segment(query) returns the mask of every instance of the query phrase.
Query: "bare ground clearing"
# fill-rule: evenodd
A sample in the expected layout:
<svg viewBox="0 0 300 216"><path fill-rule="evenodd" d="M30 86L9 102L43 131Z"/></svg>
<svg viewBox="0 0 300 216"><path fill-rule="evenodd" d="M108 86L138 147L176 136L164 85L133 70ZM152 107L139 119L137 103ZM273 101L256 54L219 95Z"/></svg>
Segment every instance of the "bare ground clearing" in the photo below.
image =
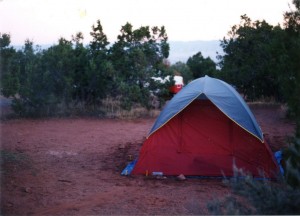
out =
<svg viewBox="0 0 300 216"><path fill-rule="evenodd" d="M1 130L1 149L2 153L1 182L1 213L5 215L66 215L133 214L137 215L160 214L208 214L207 201L216 197L223 197L231 191L223 185L222 180L214 179L189 179L185 181L177 181L172 178L162 180L152 179L144 176L124 177L119 174L130 159L137 156L143 140L154 122L155 118L131 120L88 119L80 118L76 119L46 119L34 120L24 119L8 120L0 122ZM287 145L286 137L292 135L295 125L284 118L284 111L278 106L253 106L252 109L268 140L273 152Z"/></svg>

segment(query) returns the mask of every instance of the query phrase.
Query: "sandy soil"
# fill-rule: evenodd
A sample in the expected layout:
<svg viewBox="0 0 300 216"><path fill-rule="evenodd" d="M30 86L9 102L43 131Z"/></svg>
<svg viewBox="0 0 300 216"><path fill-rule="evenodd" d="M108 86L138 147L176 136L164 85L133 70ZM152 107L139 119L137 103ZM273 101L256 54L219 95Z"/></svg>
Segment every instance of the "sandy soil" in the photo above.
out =
<svg viewBox="0 0 300 216"><path fill-rule="evenodd" d="M87 119L78 119L50 119L30 120L26 119L8 120L1 122L1 149L2 153L1 170L1 214L8 215L75 215L132 214L137 215L160 214L208 214L207 205L208 201L217 197L223 197L231 191L218 179L189 179L185 181L177 181L174 177L160 180L142 176L126 177L120 175L121 171L131 159L136 157L144 139L155 120L154 118L133 120ZM287 145L286 136L292 136L295 125L284 118L284 111L278 106L256 106L252 109L268 140L273 151Z"/></svg>

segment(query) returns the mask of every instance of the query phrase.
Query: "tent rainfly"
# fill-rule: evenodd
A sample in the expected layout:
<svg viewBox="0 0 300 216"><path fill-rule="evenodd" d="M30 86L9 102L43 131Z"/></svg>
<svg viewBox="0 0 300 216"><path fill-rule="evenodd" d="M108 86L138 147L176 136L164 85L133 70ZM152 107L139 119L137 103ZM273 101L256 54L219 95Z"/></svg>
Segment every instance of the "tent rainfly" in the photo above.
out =
<svg viewBox="0 0 300 216"><path fill-rule="evenodd" d="M278 172L278 166L268 145L265 141L261 130L254 116L246 103L233 87L221 80L205 76L191 82L172 98L159 115L142 147L137 161L131 173L132 174L143 174L155 172L161 172L165 175L177 175L182 174L188 176L234 176L233 164L256 177L260 177L262 173L268 178L274 178Z"/></svg>

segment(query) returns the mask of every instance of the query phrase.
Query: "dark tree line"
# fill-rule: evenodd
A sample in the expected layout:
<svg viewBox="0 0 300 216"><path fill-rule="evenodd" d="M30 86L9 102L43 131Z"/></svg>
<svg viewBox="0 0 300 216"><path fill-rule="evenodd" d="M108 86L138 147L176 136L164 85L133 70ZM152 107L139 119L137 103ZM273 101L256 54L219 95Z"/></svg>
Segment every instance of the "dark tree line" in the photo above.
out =
<svg viewBox="0 0 300 216"><path fill-rule="evenodd" d="M276 100L282 100L284 92L283 83L283 78L289 76L290 70L288 47L289 45L288 39L289 37L285 30L278 26L272 26L264 21L253 21L245 15L242 15L240 24L233 26L229 34L229 39L224 38L221 42L221 45L226 55L218 57L221 59L220 65L222 69L220 76L227 81L234 84L245 97L249 100L255 100L266 97L272 97Z"/></svg>
<svg viewBox="0 0 300 216"><path fill-rule="evenodd" d="M164 27L141 27L135 30L129 22L122 26L120 34L114 44L109 43L99 20L92 27L91 35L93 40L86 47L83 43L83 33L78 33L69 40L60 37L57 44L43 50L38 46L34 47L33 41L26 40L22 50L15 50L10 44L10 34L0 34L1 74L1 93L7 97L13 97L13 109L21 115L50 116L56 113L68 114L79 106L86 110L94 110L101 105L103 98L111 98L116 101L125 109L129 109L135 104L139 104L145 107L150 107L149 96L163 94L163 84L154 81L151 77L165 77L171 73L164 61L169 56L169 49L168 38Z"/></svg>

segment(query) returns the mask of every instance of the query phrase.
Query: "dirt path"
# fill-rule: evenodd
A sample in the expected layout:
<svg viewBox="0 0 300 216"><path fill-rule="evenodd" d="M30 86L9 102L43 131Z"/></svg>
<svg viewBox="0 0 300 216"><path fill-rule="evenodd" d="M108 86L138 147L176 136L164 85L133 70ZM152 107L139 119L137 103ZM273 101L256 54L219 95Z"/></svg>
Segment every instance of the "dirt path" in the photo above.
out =
<svg viewBox="0 0 300 216"><path fill-rule="evenodd" d="M208 214L207 201L216 197L224 197L229 191L219 179L189 179L183 182L168 178L163 180L152 179L143 176L127 177L121 176L120 172L131 159L136 157L143 141L155 120L156 119L121 120L73 119L60 119L26 120L21 119L1 122L1 147L2 155L5 160L2 164L1 175L1 213L7 215L62 215L70 214L74 215L125 214L145 215L152 214ZM252 109L263 130L267 135L272 145L272 150L277 150L286 144L285 137L292 135L294 126L291 122L284 120L280 107L257 107Z"/></svg>

